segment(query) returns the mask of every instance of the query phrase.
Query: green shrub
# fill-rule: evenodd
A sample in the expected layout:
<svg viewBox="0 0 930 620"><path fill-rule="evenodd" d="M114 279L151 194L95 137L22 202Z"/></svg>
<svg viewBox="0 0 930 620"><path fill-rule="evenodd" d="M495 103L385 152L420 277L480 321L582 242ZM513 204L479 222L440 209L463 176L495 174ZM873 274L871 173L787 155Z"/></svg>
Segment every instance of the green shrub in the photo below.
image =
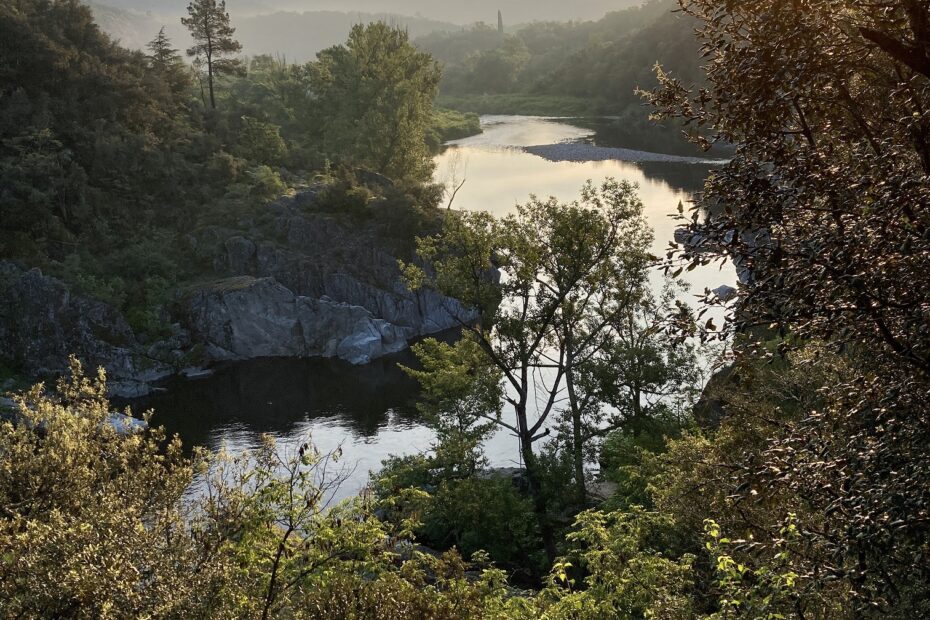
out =
<svg viewBox="0 0 930 620"><path fill-rule="evenodd" d="M433 111L432 121L426 135L427 142L433 151L438 151L442 144L449 141L461 139L482 133L479 115L473 112L463 112L440 108Z"/></svg>

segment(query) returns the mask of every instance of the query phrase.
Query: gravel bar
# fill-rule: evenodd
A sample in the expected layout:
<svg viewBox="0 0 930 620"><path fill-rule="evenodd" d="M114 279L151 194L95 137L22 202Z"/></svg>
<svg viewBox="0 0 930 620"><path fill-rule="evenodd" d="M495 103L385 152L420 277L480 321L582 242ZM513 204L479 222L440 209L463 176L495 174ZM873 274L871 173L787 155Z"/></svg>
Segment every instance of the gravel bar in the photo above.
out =
<svg viewBox="0 0 930 620"><path fill-rule="evenodd" d="M530 146L524 147L524 151L554 162L576 162L603 161L650 162L681 163L711 165L721 165L726 164L728 160L672 155L620 148L609 148L580 143L562 143L557 144Z"/></svg>

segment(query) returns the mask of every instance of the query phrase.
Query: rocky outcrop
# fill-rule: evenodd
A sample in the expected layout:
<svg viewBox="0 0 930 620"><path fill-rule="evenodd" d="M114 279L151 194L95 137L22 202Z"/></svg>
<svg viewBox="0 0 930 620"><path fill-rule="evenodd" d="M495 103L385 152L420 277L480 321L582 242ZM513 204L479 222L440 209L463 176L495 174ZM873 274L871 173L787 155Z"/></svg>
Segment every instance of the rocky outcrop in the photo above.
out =
<svg viewBox="0 0 930 620"><path fill-rule="evenodd" d="M134 396L146 393L153 382L179 372L201 373L190 365L265 357L330 357L360 364L403 350L415 338L444 331L477 319L477 313L432 290L410 291L403 282L395 254L371 225L352 226L354 222L313 211L315 192L308 191L268 206L259 216L237 222L237 228L208 227L187 237L193 254L213 269L213 281L178 292L172 311L172 336L153 342L140 340L118 310L98 300L74 294L62 281L0 261L0 359L10 362L32 376L55 375L67 370L69 354L75 354L90 367L105 366L115 395Z"/></svg>
<svg viewBox="0 0 930 620"><path fill-rule="evenodd" d="M477 319L477 313L433 290L410 291L403 281L396 257L376 234L362 227L350 227L343 219L306 209L313 201L312 191L273 203L267 209L265 226L253 226L246 232L214 228L201 231L190 240L200 254L210 259L220 280L188 293L182 300L179 318L197 341L207 345L207 354L219 360L263 356L315 356L336 357L358 364L404 349L412 339L448 330Z"/></svg>
<svg viewBox="0 0 930 620"><path fill-rule="evenodd" d="M144 392L148 383L171 375L173 370L162 362L145 358L132 330L120 313L105 303L72 293L62 281L45 275L38 269L24 270L9 262L0 262L0 356L33 376L57 375L67 370L69 355L74 354L89 367L103 366L107 369L113 391L129 397Z"/></svg>
<svg viewBox="0 0 930 620"><path fill-rule="evenodd" d="M190 327L194 340L205 345L208 357L215 360L243 359L259 357L336 357L358 365L405 349L412 332L375 316L363 307L335 302L327 298L314 299L297 295L272 278L257 279L248 276L225 280L192 292L184 304L187 312L185 320Z"/></svg>

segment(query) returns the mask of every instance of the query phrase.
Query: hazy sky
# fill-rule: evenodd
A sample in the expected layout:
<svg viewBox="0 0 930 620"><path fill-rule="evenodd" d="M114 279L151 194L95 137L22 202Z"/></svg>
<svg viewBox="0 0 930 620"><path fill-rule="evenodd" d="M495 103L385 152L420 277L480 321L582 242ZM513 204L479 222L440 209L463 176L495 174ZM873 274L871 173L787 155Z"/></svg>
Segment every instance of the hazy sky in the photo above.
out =
<svg viewBox="0 0 930 620"><path fill-rule="evenodd" d="M506 22L510 24L541 20L596 19L613 10L617 10L641 3L641 0L227 0L227 6L231 13L249 14L273 12L278 10L303 11L323 10L381 12L415 15L463 24L481 21L496 23L498 9L502 11ZM101 4L161 14L176 14L184 11L189 0L95 0Z"/></svg>

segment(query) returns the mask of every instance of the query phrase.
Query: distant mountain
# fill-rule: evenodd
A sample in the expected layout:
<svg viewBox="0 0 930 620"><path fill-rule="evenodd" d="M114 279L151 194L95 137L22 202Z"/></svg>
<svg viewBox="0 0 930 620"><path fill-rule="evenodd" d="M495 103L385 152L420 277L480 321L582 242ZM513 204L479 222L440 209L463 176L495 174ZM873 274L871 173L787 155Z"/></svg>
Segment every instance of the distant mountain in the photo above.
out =
<svg viewBox="0 0 930 620"><path fill-rule="evenodd" d="M470 0L466 2L459 0L227 0L227 8L233 16L263 14L280 11L297 12L331 11L410 15L459 24L469 24L480 21L496 24L497 10L502 11L506 24L513 24L547 20L560 21L579 19L589 20L602 18L606 13L641 4L643 0ZM189 0L109 0L108 4L118 8L168 15L177 15L185 11Z"/></svg>
<svg viewBox="0 0 930 620"><path fill-rule="evenodd" d="M289 61L300 62L312 59L321 50L343 42L354 24L383 21L408 29L411 39L434 32L461 30L461 26L429 19L384 13L318 11L301 13L279 12L234 18L233 23L237 30L237 38L243 45L243 53L247 55L267 54L281 54ZM163 25L176 47L182 50L189 46L190 38L185 28L180 24L179 17L127 9L92 3L91 8L100 27L127 48L143 49Z"/></svg>
<svg viewBox="0 0 930 620"><path fill-rule="evenodd" d="M301 13L281 12L244 18L236 22L238 37L247 53L282 53L287 60L300 62L312 59L321 50L344 42L353 25L381 21L407 29L411 39L434 32L448 32L462 29L459 25L417 17L384 13L351 13L331 11L317 11Z"/></svg>
<svg viewBox="0 0 930 620"><path fill-rule="evenodd" d="M183 28L178 20L173 18L167 18L161 19L150 13L139 12L90 2L89 5L93 12L95 20L102 30L118 41L124 46L133 49L141 49L154 38L160 28L164 25L174 40Z"/></svg>

